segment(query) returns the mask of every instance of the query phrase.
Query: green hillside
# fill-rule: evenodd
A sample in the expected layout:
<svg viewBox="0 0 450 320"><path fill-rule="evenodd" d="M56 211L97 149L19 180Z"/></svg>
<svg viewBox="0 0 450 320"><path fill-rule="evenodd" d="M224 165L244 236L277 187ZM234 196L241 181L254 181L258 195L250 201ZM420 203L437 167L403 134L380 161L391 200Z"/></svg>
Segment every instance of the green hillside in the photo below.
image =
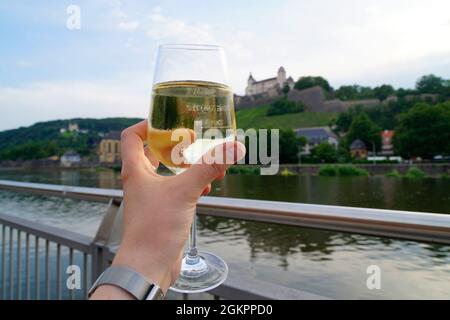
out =
<svg viewBox="0 0 450 320"><path fill-rule="evenodd" d="M78 118L77 119L57 120L37 123L31 126L8 130L0 132L0 160L35 159L45 158L50 156L63 154L67 150L72 149L84 156L95 155L97 145L101 139L102 135L111 131L121 131L125 128L138 122L143 119L133 118L110 118L100 119ZM67 131L61 134L60 129L68 127L69 123L78 125L80 132L73 132Z"/></svg>
<svg viewBox="0 0 450 320"><path fill-rule="evenodd" d="M337 113L329 112L317 113L319 112L304 112L270 116L266 116L269 106L262 106L253 108L239 110L236 114L238 128L246 129L249 128L301 128L306 127L327 126L331 120L337 117Z"/></svg>

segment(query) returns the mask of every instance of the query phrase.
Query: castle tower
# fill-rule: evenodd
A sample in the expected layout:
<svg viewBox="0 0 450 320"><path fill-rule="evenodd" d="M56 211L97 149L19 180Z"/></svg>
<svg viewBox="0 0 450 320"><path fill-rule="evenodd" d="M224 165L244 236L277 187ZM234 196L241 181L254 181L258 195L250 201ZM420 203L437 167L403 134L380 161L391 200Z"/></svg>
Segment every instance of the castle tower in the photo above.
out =
<svg viewBox="0 0 450 320"><path fill-rule="evenodd" d="M252 95L254 92L253 88L253 84L256 82L252 75L251 71L247 82L246 95Z"/></svg>
<svg viewBox="0 0 450 320"><path fill-rule="evenodd" d="M280 88L283 88L286 81L286 72L282 65L278 70L277 77L277 82Z"/></svg>

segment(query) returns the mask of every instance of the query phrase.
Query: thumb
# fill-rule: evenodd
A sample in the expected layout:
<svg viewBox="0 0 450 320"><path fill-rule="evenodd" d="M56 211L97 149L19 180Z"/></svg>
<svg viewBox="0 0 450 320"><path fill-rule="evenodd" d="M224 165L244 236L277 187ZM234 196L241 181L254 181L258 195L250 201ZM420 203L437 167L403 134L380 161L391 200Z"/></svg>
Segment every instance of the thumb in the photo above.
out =
<svg viewBox="0 0 450 320"><path fill-rule="evenodd" d="M196 163L184 172L179 175L180 179L185 180L184 185L187 185L192 188L192 187L201 193L205 187L228 169L232 165L244 157L246 150L244 145L236 140L218 145L209 151Z"/></svg>

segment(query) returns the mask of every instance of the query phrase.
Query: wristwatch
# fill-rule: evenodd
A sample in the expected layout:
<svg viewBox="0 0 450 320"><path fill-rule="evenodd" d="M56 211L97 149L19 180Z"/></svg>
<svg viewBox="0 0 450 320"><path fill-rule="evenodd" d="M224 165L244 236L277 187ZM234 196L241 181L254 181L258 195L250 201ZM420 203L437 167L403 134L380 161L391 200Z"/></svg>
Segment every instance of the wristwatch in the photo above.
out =
<svg viewBox="0 0 450 320"><path fill-rule="evenodd" d="M93 294L96 289L101 285L107 284L116 286L126 291L139 300L161 300L165 297L163 292L159 286L151 282L142 275L129 267L121 266L110 266L103 272L95 282L89 291L88 296L89 297Z"/></svg>

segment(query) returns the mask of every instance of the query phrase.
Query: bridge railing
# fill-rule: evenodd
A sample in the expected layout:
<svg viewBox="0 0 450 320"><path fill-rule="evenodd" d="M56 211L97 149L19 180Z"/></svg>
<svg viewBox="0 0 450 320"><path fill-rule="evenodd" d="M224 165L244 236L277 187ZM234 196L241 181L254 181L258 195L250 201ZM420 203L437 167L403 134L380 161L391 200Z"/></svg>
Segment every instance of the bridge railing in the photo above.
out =
<svg viewBox="0 0 450 320"><path fill-rule="evenodd" d="M65 230L34 222L0 212L1 252L1 281L0 298L5 299L80 299L86 297L86 292L93 281L112 261L121 236L121 206L123 194L121 190L90 188L8 181L0 180L0 190L63 197L108 203L108 207L103 217L95 237L89 237ZM201 197L197 207L198 214L323 229L384 237L404 239L445 244L450 244L450 216L442 214L320 205L213 197ZM238 299L327 299L322 296L273 284L231 273L226 282L210 292L213 298ZM67 290L66 267L75 264L79 266L82 275L81 290Z"/></svg>

